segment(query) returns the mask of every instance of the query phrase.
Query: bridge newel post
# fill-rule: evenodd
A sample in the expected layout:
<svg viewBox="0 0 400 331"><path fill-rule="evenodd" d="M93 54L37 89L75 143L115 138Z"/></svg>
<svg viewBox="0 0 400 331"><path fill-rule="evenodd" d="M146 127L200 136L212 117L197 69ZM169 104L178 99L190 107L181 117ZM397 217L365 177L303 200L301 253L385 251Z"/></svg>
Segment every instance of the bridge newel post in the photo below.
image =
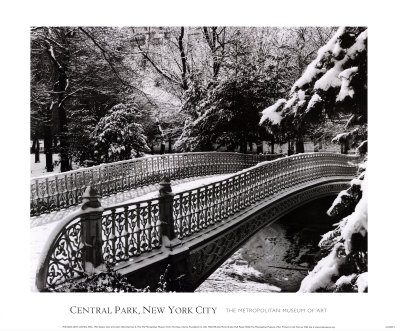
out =
<svg viewBox="0 0 400 331"><path fill-rule="evenodd" d="M101 197L91 184L90 182L82 196L82 203L81 210L83 213L81 217L82 230L81 239L81 243L84 247L83 254L83 267L85 272L94 272L94 269L104 266L104 263L102 255L102 247L103 243L102 236L102 214L104 209L101 206L99 199Z"/></svg>
<svg viewBox="0 0 400 331"><path fill-rule="evenodd" d="M167 177L163 177L160 183L159 194L159 218L161 225L161 242L164 247L171 249L180 243L180 241L177 237L174 228L173 205L174 195L175 195L172 191L170 179Z"/></svg>

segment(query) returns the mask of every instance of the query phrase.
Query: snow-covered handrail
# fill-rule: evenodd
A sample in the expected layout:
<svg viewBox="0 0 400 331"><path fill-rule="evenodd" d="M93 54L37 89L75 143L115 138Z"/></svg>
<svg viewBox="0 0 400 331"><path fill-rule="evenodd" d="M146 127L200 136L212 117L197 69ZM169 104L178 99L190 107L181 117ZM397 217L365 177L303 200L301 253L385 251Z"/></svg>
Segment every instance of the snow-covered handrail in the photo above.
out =
<svg viewBox="0 0 400 331"><path fill-rule="evenodd" d="M82 200L82 195L89 182L103 196L157 183L164 175L172 179L180 179L192 177L228 173L232 173L256 164L262 161L275 159L281 155L249 154L214 152L199 152L192 153L169 154L143 157L126 161L122 161L85 168L75 170L54 175L47 175L31 179L31 212L32 216L79 204Z"/></svg>
<svg viewBox="0 0 400 331"><path fill-rule="evenodd" d="M58 228L46 246L50 249L44 252L36 283L40 285L39 290L55 287L69 279L79 276L89 266L95 267L104 262L112 264L124 262L155 251L177 239L184 241L190 236L233 216L254 204L287 190L294 191L299 190L324 180L348 180L356 174L358 157L346 155L326 153L309 153L280 158L278 160L262 162L251 168L240 171L222 180L174 195L168 189L157 198L114 205L101 210L93 209L93 213L88 213L81 208L82 212L63 222L63 229ZM100 208L100 203L94 198L92 208ZM92 238L94 242L89 243L83 238ZM97 254L93 252L93 247L97 247ZM96 261L90 260L97 256Z"/></svg>

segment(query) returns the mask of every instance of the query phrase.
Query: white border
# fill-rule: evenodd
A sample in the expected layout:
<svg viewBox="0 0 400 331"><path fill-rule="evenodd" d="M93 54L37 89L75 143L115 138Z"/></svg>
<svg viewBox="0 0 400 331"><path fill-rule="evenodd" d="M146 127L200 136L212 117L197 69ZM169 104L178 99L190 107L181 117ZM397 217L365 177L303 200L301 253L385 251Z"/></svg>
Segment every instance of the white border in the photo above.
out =
<svg viewBox="0 0 400 331"><path fill-rule="evenodd" d="M391 1L375 2L373 6L364 1L225 1L121 1L53 0L49 1L10 1L1 3L0 73L1 85L1 167L2 189L0 231L0 330L58 330L63 325L225 325L262 325L266 326L289 325L335 325L337 330L382 330L391 325L400 328L398 313L398 237L400 220L397 212L398 198L398 156L399 108L398 104L399 48L398 10ZM369 197L370 223L369 294L360 294L144 294L111 295L107 294L43 294L31 293L29 287L29 173L29 26L36 25L183 25L256 25L260 26L307 25L367 25L369 29L369 122L370 126ZM168 314L140 316L71 315L68 308L73 305L128 306L152 305L157 306L218 306L218 312L215 316L187 315L172 316ZM264 307L327 308L327 313L293 314L234 314L225 312L226 307Z"/></svg>

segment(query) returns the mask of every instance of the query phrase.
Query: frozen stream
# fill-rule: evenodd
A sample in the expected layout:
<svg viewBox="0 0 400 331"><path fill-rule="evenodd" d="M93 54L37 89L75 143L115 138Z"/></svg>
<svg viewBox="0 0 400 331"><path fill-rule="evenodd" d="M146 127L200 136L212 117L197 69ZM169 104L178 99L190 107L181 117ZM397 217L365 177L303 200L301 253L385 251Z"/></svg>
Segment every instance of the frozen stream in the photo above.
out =
<svg viewBox="0 0 400 331"><path fill-rule="evenodd" d="M299 288L302 280L315 265L320 257L318 243L321 239L321 235L332 229L332 224L337 221L327 216L326 212L334 198L324 198L302 207L287 215L277 222L262 229L257 233L236 252L199 287L195 292L296 292Z"/></svg>

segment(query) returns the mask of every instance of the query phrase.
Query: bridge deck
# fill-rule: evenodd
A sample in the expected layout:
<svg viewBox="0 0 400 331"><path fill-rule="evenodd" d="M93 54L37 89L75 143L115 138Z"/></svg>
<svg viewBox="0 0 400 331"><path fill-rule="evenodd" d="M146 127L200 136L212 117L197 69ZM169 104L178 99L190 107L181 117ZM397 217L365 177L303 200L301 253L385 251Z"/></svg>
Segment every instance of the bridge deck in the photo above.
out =
<svg viewBox="0 0 400 331"><path fill-rule="evenodd" d="M31 217L31 230L30 234L31 252L31 272L30 277L31 291L37 291L35 280L38 261L47 239L49 235L57 225L59 221L63 220L67 216L81 207L78 205L49 213ZM140 199L149 199L157 196L159 192L159 184L155 184L128 191L122 192L109 196L101 198L101 202L103 207L111 206L118 203L127 202L133 202ZM203 176L170 181L173 186L173 191L177 193L224 179L232 174L222 174L224 175L208 176Z"/></svg>

